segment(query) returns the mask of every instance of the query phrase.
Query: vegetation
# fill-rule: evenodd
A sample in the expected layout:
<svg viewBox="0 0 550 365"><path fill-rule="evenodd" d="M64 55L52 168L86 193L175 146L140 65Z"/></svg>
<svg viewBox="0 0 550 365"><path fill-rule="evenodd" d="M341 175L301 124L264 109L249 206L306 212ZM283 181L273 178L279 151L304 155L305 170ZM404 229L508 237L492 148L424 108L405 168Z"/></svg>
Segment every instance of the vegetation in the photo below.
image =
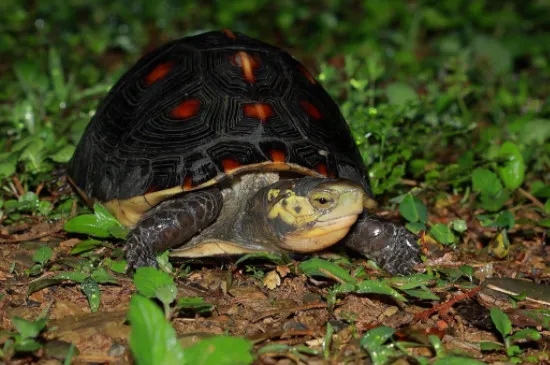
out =
<svg viewBox="0 0 550 365"><path fill-rule="evenodd" d="M138 364L223 364L274 363L281 358L300 365L315 360L336 363L359 363L368 358L375 364L385 364L403 356L422 364L474 364L499 361L522 363L547 361L548 301L525 289L511 296L511 307L485 309L486 325L475 330L477 301L485 289L478 286L487 276L529 278L547 293L549 255L545 247L550 217L550 2L440 0L436 1L265 1L96 0L93 4L76 0L29 2L6 0L0 2L0 197L0 329L0 362L18 358L31 363L47 357L70 363L72 359L102 353L106 362L121 356L116 345L123 342ZM160 258L162 271L147 268L128 280L121 244L127 231L99 204L90 210L70 188L62 171L103 95L141 54L169 40L207 30L229 28L285 48L309 67L339 104L369 169L373 190L387 216L398 212L409 229L419 233L427 258L424 271L404 278L390 278L362 259L345 255L297 261L271 255L250 255L228 265L214 261L169 263L166 254ZM101 341L71 338L61 319L70 317L83 328L101 328L96 312L100 312L111 330ZM122 323L127 314L131 328L129 339ZM51 350L53 341L69 344L61 350ZM200 342L189 333L201 333Z"/></svg>

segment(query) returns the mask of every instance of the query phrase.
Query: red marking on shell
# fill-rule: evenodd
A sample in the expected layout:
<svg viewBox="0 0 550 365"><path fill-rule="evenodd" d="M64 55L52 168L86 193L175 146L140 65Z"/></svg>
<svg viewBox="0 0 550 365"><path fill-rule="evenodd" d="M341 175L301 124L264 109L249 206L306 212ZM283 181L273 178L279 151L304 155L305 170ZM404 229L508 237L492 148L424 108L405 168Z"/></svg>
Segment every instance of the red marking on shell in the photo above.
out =
<svg viewBox="0 0 550 365"><path fill-rule="evenodd" d="M244 104L244 115L248 117L259 119L264 124L267 120L267 119L275 115L272 107L269 104L254 103L250 104Z"/></svg>
<svg viewBox="0 0 550 365"><path fill-rule="evenodd" d="M145 193L146 194L153 193L160 190L159 189L158 187L154 185L150 185Z"/></svg>
<svg viewBox="0 0 550 365"><path fill-rule="evenodd" d="M321 163L316 166L316 170L321 174L325 176L328 176L328 173L326 165L322 163Z"/></svg>
<svg viewBox="0 0 550 365"><path fill-rule="evenodd" d="M241 164L237 161L233 159L228 159L230 158L222 160L222 165L225 173L229 173L234 170L241 166Z"/></svg>
<svg viewBox="0 0 550 365"><path fill-rule="evenodd" d="M227 37L233 40L237 39L236 38L236 36L231 30L227 29L223 29L223 31Z"/></svg>
<svg viewBox="0 0 550 365"><path fill-rule="evenodd" d="M242 68L245 80L251 83L255 83L254 69L260 66L260 62L258 56L252 56L246 52L242 51L238 51L231 59L231 60L234 65Z"/></svg>
<svg viewBox="0 0 550 365"><path fill-rule="evenodd" d="M158 65L146 76L145 81L147 86L149 86L166 76L167 73L171 70L173 66L173 62L166 62Z"/></svg>
<svg viewBox="0 0 550 365"><path fill-rule="evenodd" d="M313 118L318 120L322 118L322 114L321 113L313 104L308 101L304 100L300 100L300 104L307 114Z"/></svg>
<svg viewBox="0 0 550 365"><path fill-rule="evenodd" d="M173 117L177 119L187 119L196 116L200 108L200 100L191 98L193 99L188 99L182 102L173 109L170 114Z"/></svg>
<svg viewBox="0 0 550 365"><path fill-rule="evenodd" d="M186 176L184 180L183 189L184 191L191 190L193 187L192 178L190 176Z"/></svg>
<svg viewBox="0 0 550 365"><path fill-rule="evenodd" d="M303 65L299 64L298 66L298 70L311 82L309 83L316 84L316 81L311 74Z"/></svg>
<svg viewBox="0 0 550 365"><path fill-rule="evenodd" d="M280 163L286 162L284 161L286 160L285 153L281 150L273 149L269 151L269 153L273 162Z"/></svg>

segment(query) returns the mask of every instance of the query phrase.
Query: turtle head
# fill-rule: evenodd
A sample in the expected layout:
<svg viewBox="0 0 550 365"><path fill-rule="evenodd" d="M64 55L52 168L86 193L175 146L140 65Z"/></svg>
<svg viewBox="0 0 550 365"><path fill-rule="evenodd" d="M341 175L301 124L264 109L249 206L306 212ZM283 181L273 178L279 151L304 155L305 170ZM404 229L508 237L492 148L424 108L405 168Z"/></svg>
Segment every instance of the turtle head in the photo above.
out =
<svg viewBox="0 0 550 365"><path fill-rule="evenodd" d="M254 209L256 215L255 219L260 220L275 239L275 244L285 250L297 252L311 252L320 250L335 244L347 235L348 231L371 200L360 185L344 179L330 179L315 177L304 177L298 179L282 180L259 191L255 197L255 207L261 209Z"/></svg>

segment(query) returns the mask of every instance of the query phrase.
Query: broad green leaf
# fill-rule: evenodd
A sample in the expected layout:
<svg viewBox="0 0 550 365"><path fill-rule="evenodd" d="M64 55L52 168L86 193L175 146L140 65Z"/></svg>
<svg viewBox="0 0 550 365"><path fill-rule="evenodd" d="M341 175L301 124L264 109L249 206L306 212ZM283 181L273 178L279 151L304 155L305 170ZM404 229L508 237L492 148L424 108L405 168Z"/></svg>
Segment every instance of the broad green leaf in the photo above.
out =
<svg viewBox="0 0 550 365"><path fill-rule="evenodd" d="M33 261L38 263L42 265L46 264L51 258L53 255L53 251L50 247L46 246L41 246L38 250L34 252L33 257Z"/></svg>
<svg viewBox="0 0 550 365"><path fill-rule="evenodd" d="M376 364L383 364L387 363L389 359L394 353L388 346L383 346L393 335L395 332L395 330L389 327L385 326L381 326L370 330L361 338L360 343L361 346L366 349L370 356L373 363Z"/></svg>
<svg viewBox="0 0 550 365"><path fill-rule="evenodd" d="M177 340L176 332L166 320L162 311L154 302L136 293L131 299L128 316L131 327L130 339L129 340L131 350L137 365L168 365L191 364L191 362L187 362L187 358ZM227 351L226 355L231 353L231 351Z"/></svg>
<svg viewBox="0 0 550 365"><path fill-rule="evenodd" d="M385 92L390 104L401 106L405 106L412 102L416 102L418 100L418 96L414 89L406 84L401 82L395 82L387 85Z"/></svg>
<svg viewBox="0 0 550 365"><path fill-rule="evenodd" d="M375 280L365 280L356 284L356 292L363 294L368 293L372 293L383 294L388 295L400 301L405 302L407 301L405 297L398 292L387 284L383 282Z"/></svg>
<svg viewBox="0 0 550 365"><path fill-rule="evenodd" d="M505 142L501 147L499 153L499 157L508 159L507 161L498 168L499 175L507 189L514 190L522 185L525 175L525 165L523 157L521 153L515 144L511 142Z"/></svg>
<svg viewBox="0 0 550 365"><path fill-rule="evenodd" d="M101 292L98 283L90 278L88 278L81 283L80 287L82 291L86 296L88 300L91 312L97 312L100 306Z"/></svg>
<svg viewBox="0 0 550 365"><path fill-rule="evenodd" d="M426 230L426 226L425 223L421 222L408 222L410 223L406 223L406 228L412 232L416 234L417 234L422 231Z"/></svg>
<svg viewBox="0 0 550 365"><path fill-rule="evenodd" d="M103 225L94 214L83 214L75 217L66 222L64 226L65 231L70 232L77 233L88 234L95 237L106 238L110 236L108 228Z"/></svg>
<svg viewBox="0 0 550 365"><path fill-rule="evenodd" d="M47 319L44 318L33 321L30 321L20 317L12 317L11 319L13 324L16 328L20 335L24 338L33 338L38 336L40 332L44 329L45 325L46 325Z"/></svg>
<svg viewBox="0 0 550 365"><path fill-rule="evenodd" d="M16 170L16 161L12 162L4 162L0 163L0 179L2 179L6 177L8 177L14 174Z"/></svg>
<svg viewBox="0 0 550 365"><path fill-rule="evenodd" d="M454 242L455 241L455 237L453 233L448 226L444 224L438 223L433 226L430 230L430 235L434 237L437 241L443 244L449 244Z"/></svg>
<svg viewBox="0 0 550 365"><path fill-rule="evenodd" d="M312 258L299 264L299 268L303 273L309 276L315 275L330 278L336 277L346 283L354 283L355 279L350 275L348 271L333 263L329 261L317 258Z"/></svg>
<svg viewBox="0 0 550 365"><path fill-rule="evenodd" d="M164 272L151 267L141 267L136 270L133 280L137 290L143 295L149 298L155 297L157 288L168 286L175 286L173 278L168 274Z"/></svg>
<svg viewBox="0 0 550 365"><path fill-rule="evenodd" d="M214 307L213 305L207 302L201 297L182 297L178 299L176 306L179 310L183 310L192 311L197 313L202 314L208 313L212 311Z"/></svg>
<svg viewBox="0 0 550 365"><path fill-rule="evenodd" d="M510 198L510 194L507 189L503 189L498 191L498 192L494 194L490 194L482 193L481 196L481 206L488 211L494 212L500 210L504 205L506 201Z"/></svg>
<svg viewBox="0 0 550 365"><path fill-rule="evenodd" d="M502 310L497 307L492 307L490 310L490 314L491 318L497 329L503 337L507 337L511 332L512 328L512 324L509 318Z"/></svg>
<svg viewBox="0 0 550 365"><path fill-rule="evenodd" d="M399 208L401 215L410 222L418 222L425 223L427 219L427 209L425 205L415 196L409 193L405 197L400 203Z"/></svg>
<svg viewBox="0 0 550 365"><path fill-rule="evenodd" d="M81 283L88 277L88 275L82 272L78 271L74 271L70 272L71 271L66 271L58 274L54 277L54 279L65 280L69 280Z"/></svg>
<svg viewBox="0 0 550 365"><path fill-rule="evenodd" d="M489 170L484 168L476 168L472 174L472 187L475 192L479 192L487 194L495 194L502 190L502 186L501 182L496 174Z"/></svg>
<svg viewBox="0 0 550 365"><path fill-rule="evenodd" d="M175 284L167 284L169 285L160 286L155 288L155 297L159 299L165 306L166 310L168 307L176 298L177 292L177 288Z"/></svg>
<svg viewBox="0 0 550 365"><path fill-rule="evenodd" d="M251 353L252 347L252 343L244 338L225 336L217 336L203 340L196 344L184 350L184 358L183 365L247 365L252 363L254 359Z"/></svg>

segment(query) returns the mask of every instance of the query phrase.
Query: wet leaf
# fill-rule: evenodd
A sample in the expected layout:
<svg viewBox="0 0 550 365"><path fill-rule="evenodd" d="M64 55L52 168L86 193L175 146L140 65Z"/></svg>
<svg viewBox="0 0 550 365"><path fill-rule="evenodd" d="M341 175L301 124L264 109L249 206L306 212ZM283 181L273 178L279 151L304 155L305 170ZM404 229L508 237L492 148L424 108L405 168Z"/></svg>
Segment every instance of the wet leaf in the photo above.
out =
<svg viewBox="0 0 550 365"><path fill-rule="evenodd" d="M100 203L94 203L94 214L86 214L75 217L66 222L64 227L67 232L82 233L91 235L95 237L105 238L109 237L124 238L128 230L120 224Z"/></svg>
<svg viewBox="0 0 550 365"><path fill-rule="evenodd" d="M150 300L140 295L135 295L131 298L128 316L131 326L130 341L130 347L137 365L169 365L186 364L189 362L184 361L184 353L177 339L176 333L165 318L161 309Z"/></svg>
<svg viewBox="0 0 550 365"><path fill-rule="evenodd" d="M78 242L72 249L71 248L70 254L76 255L85 252L87 252L103 245L103 241L92 239L88 239L86 240Z"/></svg>
<svg viewBox="0 0 550 365"><path fill-rule="evenodd" d="M412 296L420 299L427 300L440 300L440 297L434 294L430 291L426 289L405 289L403 290L407 295Z"/></svg>
<svg viewBox="0 0 550 365"><path fill-rule="evenodd" d="M427 209L423 203L415 196L409 193L408 193L400 203L399 208L401 215L410 222L418 222L425 223L427 219Z"/></svg>
<svg viewBox="0 0 550 365"><path fill-rule="evenodd" d="M350 275L348 271L333 263L329 261L317 258L313 258L303 262L299 264L299 268L303 273L309 276L321 276L333 279L335 277L339 278L342 281L348 283L354 283L355 279Z"/></svg>
<svg viewBox="0 0 550 365"><path fill-rule="evenodd" d="M398 288L404 290L416 288L422 285L427 285L433 282L435 282L435 278L433 276L426 274L419 273L401 277L394 277L386 281L391 285Z"/></svg>
<svg viewBox="0 0 550 365"><path fill-rule="evenodd" d="M106 271L106 269L102 267L99 267L93 271L91 275L91 278L97 282L103 284L116 284L117 282L116 278L115 278L110 274Z"/></svg>
<svg viewBox="0 0 550 365"><path fill-rule="evenodd" d="M515 144L511 142L505 142L501 147L499 153L499 157L507 159L507 161L498 168L499 175L507 189L514 190L522 185L525 175L525 165L523 157L521 153Z"/></svg>
<svg viewBox="0 0 550 365"><path fill-rule="evenodd" d="M82 283L81 283L80 287L82 291L86 296L88 300L91 312L97 312L100 306L101 292L98 283L90 278L88 278Z"/></svg>

